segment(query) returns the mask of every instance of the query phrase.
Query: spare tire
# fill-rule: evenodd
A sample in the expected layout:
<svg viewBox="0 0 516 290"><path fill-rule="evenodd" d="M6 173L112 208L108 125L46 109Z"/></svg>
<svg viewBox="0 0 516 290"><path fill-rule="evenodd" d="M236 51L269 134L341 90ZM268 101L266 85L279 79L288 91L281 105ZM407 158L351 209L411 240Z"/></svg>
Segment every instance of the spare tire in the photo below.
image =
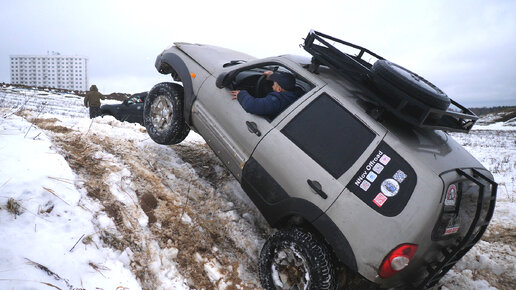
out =
<svg viewBox="0 0 516 290"><path fill-rule="evenodd" d="M401 66L386 60L377 60L372 67L372 79L376 87L385 92L391 94L395 94L400 97L411 97L433 108L443 110L447 110L451 102L449 97L441 90L436 86L420 76Z"/></svg>

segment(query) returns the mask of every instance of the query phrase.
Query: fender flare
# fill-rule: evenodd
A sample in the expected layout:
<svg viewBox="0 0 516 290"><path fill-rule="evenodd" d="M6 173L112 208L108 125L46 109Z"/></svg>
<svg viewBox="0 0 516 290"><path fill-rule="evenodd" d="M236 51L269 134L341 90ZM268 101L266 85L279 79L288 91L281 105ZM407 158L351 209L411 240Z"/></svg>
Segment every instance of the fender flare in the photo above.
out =
<svg viewBox="0 0 516 290"><path fill-rule="evenodd" d="M191 116L191 112L192 106L196 98L193 92L193 86L192 81L189 70L184 62L177 54L169 52L165 52L157 56L155 64L156 69L162 74L172 74L173 79L177 81L181 81L183 85L184 89L184 104L183 115L186 123L190 126L192 126Z"/></svg>
<svg viewBox="0 0 516 290"><path fill-rule="evenodd" d="M326 241L330 245L338 259L350 269L355 272L358 271L356 259L352 249L348 241L338 227L320 208L308 201L303 199L289 197L276 204L267 206L263 211L261 207L260 210L272 227L279 227L292 217L301 217L311 225Z"/></svg>
<svg viewBox="0 0 516 290"><path fill-rule="evenodd" d="M337 258L351 270L357 273L358 269L356 259L352 249L347 239L335 223L317 206L309 201L300 198L290 197L286 192L262 166L252 157L245 164L242 175L241 186L268 222L271 227L278 228L283 226L290 220L295 217L299 217L310 224L326 241L332 248Z"/></svg>

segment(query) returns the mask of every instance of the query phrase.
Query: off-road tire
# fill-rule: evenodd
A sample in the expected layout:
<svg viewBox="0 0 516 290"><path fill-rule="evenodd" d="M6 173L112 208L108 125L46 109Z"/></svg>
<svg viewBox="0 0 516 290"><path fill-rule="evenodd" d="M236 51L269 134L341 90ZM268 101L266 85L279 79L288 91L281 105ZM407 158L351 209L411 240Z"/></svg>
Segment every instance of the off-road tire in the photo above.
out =
<svg viewBox="0 0 516 290"><path fill-rule="evenodd" d="M152 140L159 144L167 145L179 143L185 139L190 130L183 117L183 108L184 90L181 85L173 83L164 82L156 85L151 89L145 99L143 112L144 116L144 125L148 133ZM167 108L166 113L160 117L167 122L163 126L159 127L152 115L153 106L157 106L160 100L168 105Z"/></svg>
<svg viewBox="0 0 516 290"><path fill-rule="evenodd" d="M386 60L377 60L372 67L372 79L375 85L381 90L388 94L393 94L398 97L411 97L433 108L444 110L448 108L451 102L448 96L440 89L422 77L412 72L405 68Z"/></svg>
<svg viewBox="0 0 516 290"><path fill-rule="evenodd" d="M309 281L304 289L337 289L337 284L335 267L333 257L328 247L324 242L311 232L295 227L282 229L277 232L267 240L262 249L260 254L259 269L259 275L262 286L267 290L276 289L284 289L275 284L273 265L275 260L280 252L286 249L293 249L296 255L302 258L306 265Z"/></svg>

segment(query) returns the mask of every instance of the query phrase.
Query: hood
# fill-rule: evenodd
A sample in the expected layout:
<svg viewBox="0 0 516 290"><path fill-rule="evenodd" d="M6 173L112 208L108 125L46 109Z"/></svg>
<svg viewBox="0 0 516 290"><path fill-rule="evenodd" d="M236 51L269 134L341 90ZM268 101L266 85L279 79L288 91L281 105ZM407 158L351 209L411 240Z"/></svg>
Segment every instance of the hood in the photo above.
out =
<svg viewBox="0 0 516 290"><path fill-rule="evenodd" d="M234 60L238 61L239 60L247 61L254 60L255 57L233 50L215 46L199 44L181 43L175 43L175 46L188 55L205 69L211 74L215 74L219 72L223 69L223 65L230 62Z"/></svg>
<svg viewBox="0 0 516 290"><path fill-rule="evenodd" d="M91 85L90 90L91 91L98 91L98 87L97 89L96 85Z"/></svg>

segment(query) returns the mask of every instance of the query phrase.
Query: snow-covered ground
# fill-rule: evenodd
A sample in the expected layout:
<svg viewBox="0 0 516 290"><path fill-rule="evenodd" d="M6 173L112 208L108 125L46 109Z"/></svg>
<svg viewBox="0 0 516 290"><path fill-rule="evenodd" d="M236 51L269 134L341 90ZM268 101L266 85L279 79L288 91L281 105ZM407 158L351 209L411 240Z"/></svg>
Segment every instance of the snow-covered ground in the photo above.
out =
<svg viewBox="0 0 516 290"><path fill-rule="evenodd" d="M180 145L160 146L149 139L144 128L139 125L120 122L111 117L90 120L80 97L12 88L0 88L0 256L0 289L97 289L154 289L227 288L252 289L259 288L257 273L257 256L266 237L272 232L240 187L199 136L193 133ZM477 126L470 134L451 134L493 173L499 185L497 205L492 222L481 241L440 281L444 289L516 289L516 124L510 123Z"/></svg>

